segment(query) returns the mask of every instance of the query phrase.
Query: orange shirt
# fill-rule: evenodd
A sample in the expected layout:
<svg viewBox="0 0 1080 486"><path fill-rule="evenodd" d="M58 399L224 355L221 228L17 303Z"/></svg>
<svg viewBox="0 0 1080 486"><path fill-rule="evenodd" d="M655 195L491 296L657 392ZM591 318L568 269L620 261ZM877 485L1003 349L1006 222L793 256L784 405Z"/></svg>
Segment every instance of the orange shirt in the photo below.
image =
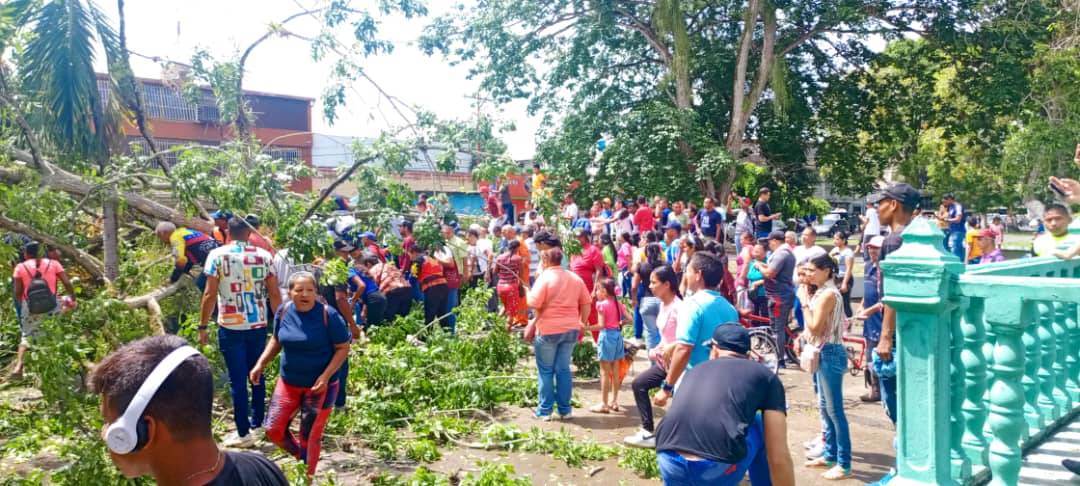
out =
<svg viewBox="0 0 1080 486"><path fill-rule="evenodd" d="M527 283L529 282L530 274L529 264L531 257L529 250L525 242L524 235L518 237L520 244L517 255L521 257L523 264L520 273L522 280Z"/></svg>
<svg viewBox="0 0 1080 486"><path fill-rule="evenodd" d="M528 306L537 309L536 326L538 335L553 335L581 329L580 324L582 317L580 311L582 306L591 304L591 297L581 278L569 271L560 267L550 267L541 271L527 296Z"/></svg>

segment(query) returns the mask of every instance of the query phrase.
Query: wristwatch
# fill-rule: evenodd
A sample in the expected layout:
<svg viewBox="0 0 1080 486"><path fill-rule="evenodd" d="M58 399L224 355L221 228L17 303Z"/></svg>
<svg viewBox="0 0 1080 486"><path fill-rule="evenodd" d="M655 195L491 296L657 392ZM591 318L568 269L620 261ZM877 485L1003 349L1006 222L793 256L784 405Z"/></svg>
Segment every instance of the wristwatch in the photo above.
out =
<svg viewBox="0 0 1080 486"><path fill-rule="evenodd" d="M670 384L665 381L661 385L661 389L665 392L669 393L673 392L675 386Z"/></svg>

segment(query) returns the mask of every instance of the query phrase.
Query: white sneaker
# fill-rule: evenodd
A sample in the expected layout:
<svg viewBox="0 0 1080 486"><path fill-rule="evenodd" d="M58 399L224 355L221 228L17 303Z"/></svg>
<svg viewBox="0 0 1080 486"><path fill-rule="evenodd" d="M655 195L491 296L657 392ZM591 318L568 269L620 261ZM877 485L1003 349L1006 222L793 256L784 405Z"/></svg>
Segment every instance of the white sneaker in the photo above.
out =
<svg viewBox="0 0 1080 486"><path fill-rule="evenodd" d="M553 415L556 419L561 420L568 420L573 417L572 416L572 409L571 411L566 413L567 414L562 414L557 411L554 412Z"/></svg>
<svg viewBox="0 0 1080 486"><path fill-rule="evenodd" d="M624 443L631 446L642 448L655 448L655 436L654 434L643 429L639 429L635 434L624 438Z"/></svg>
<svg viewBox="0 0 1080 486"><path fill-rule="evenodd" d="M254 434L250 433L241 437L234 432L231 433L223 440L222 445L227 448L252 448L255 444Z"/></svg>
<svg viewBox="0 0 1080 486"><path fill-rule="evenodd" d="M811 460L823 457L825 452L825 445L822 443L811 448L806 451L806 459Z"/></svg>
<svg viewBox="0 0 1080 486"><path fill-rule="evenodd" d="M824 442L822 436L819 435L814 438L810 440L803 443L804 449L811 449L821 444Z"/></svg>

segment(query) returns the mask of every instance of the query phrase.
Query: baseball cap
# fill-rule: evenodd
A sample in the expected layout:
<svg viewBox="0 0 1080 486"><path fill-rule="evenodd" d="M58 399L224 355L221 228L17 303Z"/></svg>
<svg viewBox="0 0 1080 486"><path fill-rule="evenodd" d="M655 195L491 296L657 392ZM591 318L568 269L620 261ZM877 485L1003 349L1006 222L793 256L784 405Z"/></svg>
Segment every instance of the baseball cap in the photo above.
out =
<svg viewBox="0 0 1080 486"><path fill-rule="evenodd" d="M376 236L373 232L367 231L369 232L364 232L360 234L360 238L365 238L373 241L376 240Z"/></svg>
<svg viewBox="0 0 1080 486"><path fill-rule="evenodd" d="M682 232L682 225L677 221L672 220L672 221L667 222L669 223L665 226L665 229L671 229Z"/></svg>
<svg viewBox="0 0 1080 486"><path fill-rule="evenodd" d="M260 220L257 215L249 214L244 218L250 226L257 228L260 226Z"/></svg>
<svg viewBox="0 0 1080 486"><path fill-rule="evenodd" d="M737 323L731 322L716 327L713 332L712 337L707 343L707 347L715 347L719 349L726 350L742 354L746 354L750 348L750 336L747 330Z"/></svg>
<svg viewBox="0 0 1080 486"><path fill-rule="evenodd" d="M875 236L871 238L867 244L872 247L881 248L883 245L884 237L879 235L880 236Z"/></svg>
<svg viewBox="0 0 1080 486"><path fill-rule="evenodd" d="M761 187L758 192L759 196L761 194L769 193L772 191L767 187Z"/></svg>
<svg viewBox="0 0 1080 486"><path fill-rule="evenodd" d="M772 240L785 241L785 232L781 230L775 230L770 232L767 239Z"/></svg>
<svg viewBox="0 0 1080 486"><path fill-rule="evenodd" d="M216 210L218 211L211 212L210 215L213 219L217 220L218 219L222 219L226 220L230 219L234 216L231 212L223 210Z"/></svg>
<svg viewBox="0 0 1080 486"><path fill-rule="evenodd" d="M907 183L896 183L889 186L883 190L870 196L867 201L871 204L875 204L887 199L891 199L900 202L905 208L914 209L918 207L922 198L921 194L915 189Z"/></svg>
<svg viewBox="0 0 1080 486"><path fill-rule="evenodd" d="M341 251L350 252L356 248L348 242L343 240L336 240L333 244L335 251Z"/></svg>
<svg viewBox="0 0 1080 486"><path fill-rule="evenodd" d="M561 241L556 237L546 230L542 230L534 234L533 239L535 243L540 244L544 244L557 247L561 247Z"/></svg>

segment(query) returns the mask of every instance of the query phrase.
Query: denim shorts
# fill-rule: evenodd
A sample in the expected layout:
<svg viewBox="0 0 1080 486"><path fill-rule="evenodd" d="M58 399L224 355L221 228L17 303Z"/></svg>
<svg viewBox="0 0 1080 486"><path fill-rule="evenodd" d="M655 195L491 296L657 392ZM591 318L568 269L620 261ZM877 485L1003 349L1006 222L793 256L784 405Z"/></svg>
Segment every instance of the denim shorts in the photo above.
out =
<svg viewBox="0 0 1080 486"><path fill-rule="evenodd" d="M624 344L622 335L619 329L603 329L599 335L598 352L598 357L599 361L616 361L625 357L625 353Z"/></svg>

